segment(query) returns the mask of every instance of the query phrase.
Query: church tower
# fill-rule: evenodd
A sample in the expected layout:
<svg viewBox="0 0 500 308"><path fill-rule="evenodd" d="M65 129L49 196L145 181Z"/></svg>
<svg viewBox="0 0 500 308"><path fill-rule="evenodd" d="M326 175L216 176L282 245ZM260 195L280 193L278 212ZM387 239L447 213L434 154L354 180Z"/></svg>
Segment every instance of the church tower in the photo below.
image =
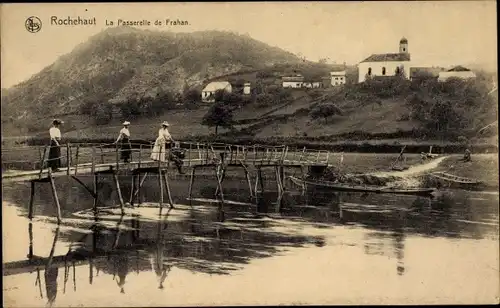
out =
<svg viewBox="0 0 500 308"><path fill-rule="evenodd" d="M408 41L407 39L403 37L400 41L399 48L399 53L409 53L408 48Z"/></svg>

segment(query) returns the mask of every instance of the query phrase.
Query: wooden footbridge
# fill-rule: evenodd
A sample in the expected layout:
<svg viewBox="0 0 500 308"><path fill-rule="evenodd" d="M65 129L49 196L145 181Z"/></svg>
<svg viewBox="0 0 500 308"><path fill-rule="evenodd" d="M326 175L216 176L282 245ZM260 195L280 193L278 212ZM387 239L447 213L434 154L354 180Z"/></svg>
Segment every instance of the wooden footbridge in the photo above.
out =
<svg viewBox="0 0 500 308"><path fill-rule="evenodd" d="M46 182L51 184L55 204L58 210L58 221L61 217L59 201L53 178L66 176L75 180L84 187L94 198L94 208L97 208L98 198L97 183L99 174L112 174L123 214L125 202L121 193L118 175L127 174L132 174L133 191L129 203L133 206L148 173L158 175L160 191L160 206L163 206L163 197L164 185L166 190L170 207L173 207L169 184L169 174L175 167L175 160L182 163L182 169L190 172L189 198L190 197L197 170L201 168L213 168L215 177L218 185L216 194L223 206L224 200L222 185L227 167L242 168L247 180L251 197L257 194L259 184L262 192L264 190L262 174L262 168L274 168L278 191L281 195L284 190L284 168L298 168L304 177L306 168L324 168L328 166L329 152L321 150L314 150L303 148L291 148L287 146L272 146L252 145L248 146L231 144L177 142L163 153L166 157L165 161L155 161L151 159L153 144L132 143L131 161L126 163L121 161L121 148L115 144L66 144L61 146L61 160L63 168L53 172L47 167L49 146L2 149L2 179L3 183L25 181L31 181L31 194L29 214L32 218L32 208L35 182ZM93 188L86 186L79 177L83 175L94 175ZM182 158L174 158L172 149L183 152ZM252 185L251 173L255 174L255 186Z"/></svg>

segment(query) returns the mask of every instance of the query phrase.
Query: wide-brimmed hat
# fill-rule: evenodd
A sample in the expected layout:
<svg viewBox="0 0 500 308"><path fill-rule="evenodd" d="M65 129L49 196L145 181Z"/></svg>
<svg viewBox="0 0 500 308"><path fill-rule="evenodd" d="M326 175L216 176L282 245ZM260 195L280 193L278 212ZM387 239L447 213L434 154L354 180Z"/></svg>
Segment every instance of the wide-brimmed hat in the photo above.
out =
<svg viewBox="0 0 500 308"><path fill-rule="evenodd" d="M169 126L169 123L167 121L163 121L162 126Z"/></svg>
<svg viewBox="0 0 500 308"><path fill-rule="evenodd" d="M130 125L130 122L129 121L125 121L121 124L125 126L127 125Z"/></svg>
<svg viewBox="0 0 500 308"><path fill-rule="evenodd" d="M62 120L58 119L55 119L51 122L54 124L63 124L64 122Z"/></svg>

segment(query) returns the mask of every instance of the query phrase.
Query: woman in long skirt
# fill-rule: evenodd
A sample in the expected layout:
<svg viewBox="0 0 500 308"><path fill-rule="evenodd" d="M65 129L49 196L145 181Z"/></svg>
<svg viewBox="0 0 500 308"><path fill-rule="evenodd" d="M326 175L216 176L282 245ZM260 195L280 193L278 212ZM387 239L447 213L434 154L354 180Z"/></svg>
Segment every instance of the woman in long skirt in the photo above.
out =
<svg viewBox="0 0 500 308"><path fill-rule="evenodd" d="M167 128L168 126L169 128L169 124L166 120L162 124L162 128L159 130L157 140L156 138L155 142L151 155L151 159L157 161L165 162L166 160L166 144L170 142L174 142Z"/></svg>
<svg viewBox="0 0 500 308"><path fill-rule="evenodd" d="M61 120L55 119L52 124L52 126L49 130L50 138L50 145L48 162L48 166L54 171L58 171L61 166L61 152L60 147L61 133L59 127L63 122Z"/></svg>
<svg viewBox="0 0 500 308"><path fill-rule="evenodd" d="M129 128L130 122L126 121L122 123L124 127L120 130L119 135L116 141L115 140L115 144L121 141L120 145L121 151L121 159L127 164L130 160L131 152L130 133Z"/></svg>

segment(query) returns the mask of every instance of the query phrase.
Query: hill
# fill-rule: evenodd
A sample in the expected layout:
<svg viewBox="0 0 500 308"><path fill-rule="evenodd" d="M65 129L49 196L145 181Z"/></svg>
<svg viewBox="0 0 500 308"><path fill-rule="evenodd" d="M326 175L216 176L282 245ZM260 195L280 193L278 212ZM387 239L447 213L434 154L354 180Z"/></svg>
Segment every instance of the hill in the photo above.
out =
<svg viewBox="0 0 500 308"><path fill-rule="evenodd" d="M201 85L205 80L241 71L261 69L279 63L290 64L303 62L294 55L278 48L270 46L249 37L228 32L208 31L189 33L177 33L140 30L130 27L118 27L108 29L92 37L86 42L78 45L71 53L61 56L58 60L27 80L2 92L2 124L15 128L14 122L21 127L39 118L79 113L81 106L87 102L109 102L117 104L135 96L141 97L166 92L178 93L184 89Z"/></svg>
<svg viewBox="0 0 500 308"><path fill-rule="evenodd" d="M233 112L233 129L219 129L219 138L275 142L292 141L324 143L332 142L377 140L392 143L404 139L437 140L441 142L478 139L478 131L486 131L481 138L496 136L497 129L480 130L497 120L497 92L490 94L497 76L478 71L478 79L466 81L452 79L443 83L428 77L411 81L389 77L358 84L356 66L335 66L304 61L290 53L244 36L226 32L211 31L180 34L140 30L125 27L108 29L94 36L28 80L8 89L2 89L2 135L36 135L46 137L51 118L56 116L64 119L63 137L68 138L101 140L115 138L122 120L126 119L133 122L133 139L153 140L159 123L167 119L172 125L172 133L175 139L210 139L214 131L201 123L211 104L200 102L200 90L208 81L229 80L238 93L243 82L252 82L252 95L246 96L234 93L222 100ZM348 82L345 86L325 89L282 89L280 76L299 72L309 79L324 76L334 69L346 69ZM104 115L102 123L98 121Z"/></svg>

